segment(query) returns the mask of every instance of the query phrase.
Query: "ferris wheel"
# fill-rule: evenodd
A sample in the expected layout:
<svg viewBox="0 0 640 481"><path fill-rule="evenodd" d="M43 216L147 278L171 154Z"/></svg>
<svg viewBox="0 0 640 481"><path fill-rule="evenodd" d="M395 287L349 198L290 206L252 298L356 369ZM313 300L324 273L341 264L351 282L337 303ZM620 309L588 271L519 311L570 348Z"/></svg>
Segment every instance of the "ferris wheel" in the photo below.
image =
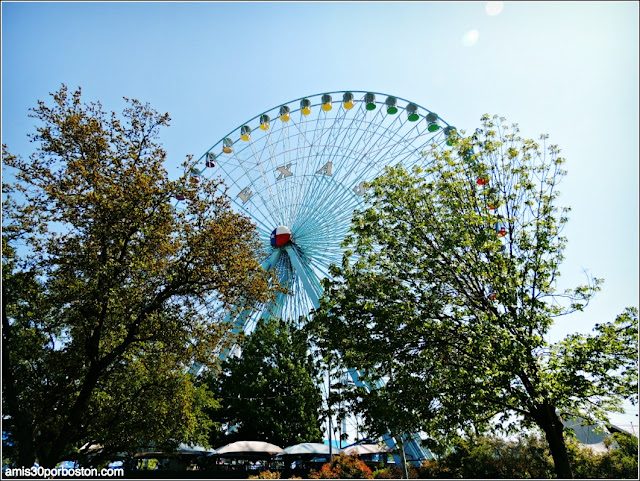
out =
<svg viewBox="0 0 640 481"><path fill-rule="evenodd" d="M243 320L244 328L249 330L262 315L272 315L296 321L317 306L322 293L321 280L329 275L328 270L331 263L340 264L343 252L341 243L347 233L354 209L362 208L366 184L381 174L385 166L402 164L407 167L423 162L433 144L440 145L446 143L448 134L454 130L435 113L405 99L380 93L357 91L341 91L314 95L290 101L257 115L227 134L198 159L189 172L195 176L222 177L225 181L233 206L253 219L266 252L263 265L267 270L275 269L281 284L288 288L289 294L280 294L272 304Z"/></svg>
<svg viewBox="0 0 640 481"><path fill-rule="evenodd" d="M367 183L381 174L386 166L402 165L406 168L427 162L432 148L444 148L455 129L433 112L403 98L380 93L360 91L339 91L314 95L289 101L257 115L227 134L200 157L190 169L190 176L223 177L234 208L253 219L265 250L264 269L276 271L280 283L288 289L288 293L279 293L273 302L254 313L243 312L235 321L236 330L250 331L261 318L271 316L297 321L317 307L322 293L321 280L329 275L329 265L341 263L344 249L340 246L349 229L354 210L363 208ZM418 434L412 434L404 443L416 460L429 457L420 446ZM352 371L351 376L356 384L360 382L358 372Z"/></svg>

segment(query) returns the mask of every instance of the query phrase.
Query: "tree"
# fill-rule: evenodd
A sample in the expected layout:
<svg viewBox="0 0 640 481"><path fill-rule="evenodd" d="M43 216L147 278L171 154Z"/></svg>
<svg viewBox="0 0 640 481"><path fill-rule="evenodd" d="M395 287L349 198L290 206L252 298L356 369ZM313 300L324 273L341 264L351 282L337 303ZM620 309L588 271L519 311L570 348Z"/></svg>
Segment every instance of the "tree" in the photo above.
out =
<svg viewBox="0 0 640 481"><path fill-rule="evenodd" d="M561 415L606 418L606 411L621 410L621 399L637 400L637 308L629 308L614 321L598 326L594 335L574 335L551 347L544 338L555 318L582 309L599 288L600 279L589 279L589 284L561 293L555 291L566 239L560 235L569 209L557 206L559 182L565 174L557 145L547 145L547 135L541 137L542 144L519 137L517 125L507 126L502 118L483 116L482 127L467 137L453 132L447 141L451 149L424 151L425 166L408 171L401 165L391 169L369 184L368 207L354 214L342 264L331 268L333 279L324 281L325 294L310 326L324 355L360 371L366 383L387 385L370 391L360 388L350 395L374 432L382 435L396 425L424 430L435 440L449 440L461 430L480 433L499 427L513 430L518 423L526 427L538 427L545 434L559 477L571 477Z"/></svg>
<svg viewBox="0 0 640 481"><path fill-rule="evenodd" d="M221 374L210 379L210 388L220 400L221 408L212 414L213 420L229 426L235 426L235 430L224 439L228 442L249 439L264 440L280 446L287 446L304 442L321 442L322 396L319 387L319 372L310 353L307 333L292 324L275 318L258 323L255 329L241 344L241 357L229 357L223 364Z"/></svg>
<svg viewBox="0 0 640 481"><path fill-rule="evenodd" d="M171 181L162 165L167 155L157 140L160 128L167 126L170 119L137 100L128 100L121 117L103 111L100 103L83 104L80 89L70 94L64 85L53 96L52 107L41 100L31 114L39 123L31 139L38 146L27 162L9 153L3 144L3 179L11 179L3 185L3 291L2 320L4 429L8 432L7 448L14 450L16 464L29 467L36 458L42 466L54 466L60 459L85 445L96 443L120 452L170 442L205 442L210 425L202 410L215 402L209 392L187 371L196 362L215 369L217 353L235 340L220 313L238 306L248 309L271 297L270 280L258 262L262 250L251 220L233 212L222 181L182 177ZM186 199L177 208L174 196L181 189Z"/></svg>

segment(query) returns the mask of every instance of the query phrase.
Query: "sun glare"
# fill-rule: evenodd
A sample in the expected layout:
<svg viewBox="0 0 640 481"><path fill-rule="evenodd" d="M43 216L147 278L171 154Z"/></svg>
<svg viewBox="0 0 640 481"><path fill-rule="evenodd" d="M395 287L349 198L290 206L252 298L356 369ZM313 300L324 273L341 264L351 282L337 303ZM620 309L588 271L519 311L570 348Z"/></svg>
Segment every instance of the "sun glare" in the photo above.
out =
<svg viewBox="0 0 640 481"><path fill-rule="evenodd" d="M464 46L468 47L472 46L476 44L479 38L479 32L476 28L465 33L462 38L461 41Z"/></svg>

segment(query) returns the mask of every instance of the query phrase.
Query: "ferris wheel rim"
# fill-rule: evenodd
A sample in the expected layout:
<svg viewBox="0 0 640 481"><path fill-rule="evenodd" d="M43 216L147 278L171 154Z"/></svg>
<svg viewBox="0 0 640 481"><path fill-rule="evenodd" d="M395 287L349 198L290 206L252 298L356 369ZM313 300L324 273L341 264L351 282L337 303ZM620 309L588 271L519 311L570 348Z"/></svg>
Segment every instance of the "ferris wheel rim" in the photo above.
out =
<svg viewBox="0 0 640 481"><path fill-rule="evenodd" d="M444 123L448 127L454 127L443 119L435 112L415 102L402 97L380 92L361 90L337 90L335 91L330 91L308 95L287 101L279 104L256 115L233 129L223 136L200 156L195 162L196 163L206 159L207 154L209 154L213 148L222 143L224 139L228 138L241 129L243 125L248 125L249 123L260 119L260 117L284 106L307 99L319 97L326 95L352 93L355 94L371 94L383 96L386 98L391 97L409 104L414 104L419 108L430 113L434 113L438 116L438 120ZM302 108L296 108L290 113L298 112ZM376 100L376 104L384 105L384 102ZM321 103L315 103L310 106L316 106L321 105Z"/></svg>

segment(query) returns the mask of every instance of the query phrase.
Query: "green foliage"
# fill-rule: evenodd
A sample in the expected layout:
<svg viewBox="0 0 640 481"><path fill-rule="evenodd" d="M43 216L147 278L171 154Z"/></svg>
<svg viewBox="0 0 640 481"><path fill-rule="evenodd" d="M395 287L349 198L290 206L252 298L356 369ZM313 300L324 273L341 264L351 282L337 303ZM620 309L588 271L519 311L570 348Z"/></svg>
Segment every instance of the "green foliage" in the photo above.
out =
<svg viewBox="0 0 640 481"><path fill-rule="evenodd" d="M554 477L554 465L545 441L536 435L521 435L514 440L509 441L498 437L474 437L458 439L449 451L438 459L426 460L419 468L409 467L409 478L432 479L447 479L451 478L470 479L546 479ZM636 437L621 433L614 433L613 438L618 444L614 447L611 443L606 453L596 453L589 447L573 439L567 439L567 447L575 478L606 479L637 479L638 467L638 441ZM402 470L397 465L373 471L374 478L391 479L402 479Z"/></svg>
<svg viewBox="0 0 640 481"><path fill-rule="evenodd" d="M589 409L592 415L602 420L606 419L606 411L622 411L620 399L628 399L637 406L638 388L638 308L628 308L612 322L596 325L594 335L572 334L551 347L551 351L544 377L545 382L553 387L553 397L551 401L565 412L576 412L581 409ZM608 397L602 398L602 393L608 393Z"/></svg>
<svg viewBox="0 0 640 481"><path fill-rule="evenodd" d="M358 458L357 454L347 455L342 453L333 458L331 462L323 465L319 471L312 469L309 475L309 479L373 479L373 475L371 470L363 461Z"/></svg>
<svg viewBox="0 0 640 481"><path fill-rule="evenodd" d="M552 347L544 339L555 318L583 309L599 288L600 279L588 279L588 284L562 293L555 292L566 239L561 234L569 208L557 207L558 185L565 174L557 145L547 145L547 136L541 136L541 143L519 137L517 125L509 126L496 117L483 116L482 127L470 135L450 138L451 149L430 151L424 166L406 170L402 165L390 169L370 184L366 196L368 208L354 213L350 234L345 240L346 251L341 266L331 266L332 279L324 280L325 295L309 326L320 349L331 364L360 370L362 380L378 389L356 388L344 396L365 418L372 434L398 433L421 429L431 435L431 449L438 449L437 442L450 443L461 432L489 432L497 427L512 431L519 425L538 426L545 432L560 476L571 477L559 413L601 418L625 399L637 400L637 311L629 309L614 322L600 325L595 336L574 336Z"/></svg>
<svg viewBox="0 0 640 481"><path fill-rule="evenodd" d="M484 437L460 439L448 453L436 460L426 460L413 477L424 478L458 478L469 479L473 478L496 479L512 478L539 479L546 479L554 477L554 465L545 442L536 435L522 435L515 440L509 441L495 437ZM567 447L575 478L607 479L637 479L638 468L637 439L633 436L615 433L613 438L620 443L618 447L610 447L606 453L596 453L587 446L572 439L567 439Z"/></svg>
<svg viewBox="0 0 640 481"><path fill-rule="evenodd" d="M544 479L552 477L554 467L545 442L536 436L523 436L514 441L507 441L503 439L494 437L467 438L458 440L448 454L436 460L425 461L419 471L419 477L424 478L533 478Z"/></svg>
<svg viewBox="0 0 640 481"><path fill-rule="evenodd" d="M618 446L614 449L609 448L609 453L601 463L600 474L601 477L623 478L633 479L638 477L638 450L639 448L638 437L625 433L613 433L612 437Z"/></svg>
<svg viewBox="0 0 640 481"><path fill-rule="evenodd" d="M379 468L372 471L372 475L373 479L400 479L402 478L400 469L397 473L389 467L385 468Z"/></svg>
<svg viewBox="0 0 640 481"><path fill-rule="evenodd" d="M37 147L27 162L3 149L3 340L3 409L14 463L29 467L36 456L42 466L50 466L87 443L104 445L105 450L126 451L149 445L171 445L181 441L205 444L212 425L202 410L216 404L210 393L187 372L194 361L215 370L215 353L235 341L227 324L221 321L218 308L253 307L270 297L269 279L260 266L261 248L251 219L232 212L222 180L202 180L198 185L185 176L171 181L162 165L167 155L157 140L160 128L167 126L170 119L136 100L129 100L121 116L103 111L99 103L83 104L80 89L70 94L64 85L53 97L53 106L41 101L31 114L39 124L31 139ZM174 194L184 185L186 201L176 208Z"/></svg>
<svg viewBox="0 0 640 481"><path fill-rule="evenodd" d="M374 470L372 474L374 479L404 479L404 474L403 469L399 466L392 465ZM408 466L407 469L408 479L415 479L420 477L420 469L413 466Z"/></svg>
<svg viewBox="0 0 640 481"><path fill-rule="evenodd" d="M608 451L603 453L595 453L588 447L574 440L567 441L568 451L576 478L591 478L638 479L638 437L625 433L614 433L611 438L607 438Z"/></svg>
<svg viewBox="0 0 640 481"><path fill-rule="evenodd" d="M237 427L233 432L223 440L230 443L236 440L257 439L267 441L280 446L287 446L304 442L322 442L321 424L322 400L318 379L319 372L309 351L310 347L306 332L292 324L275 318L258 323L253 332L241 344L241 357L229 357L223 364L221 374L209 380L211 390L220 398L221 408L211 412L211 417L221 424ZM223 441L216 438L213 443Z"/></svg>
<svg viewBox="0 0 640 481"><path fill-rule="evenodd" d="M276 471L277 472L273 472L269 470L268 470L260 472L258 475L253 475L248 477L247 479L281 479L281 473ZM286 479L302 479L302 478L295 476L291 477Z"/></svg>

